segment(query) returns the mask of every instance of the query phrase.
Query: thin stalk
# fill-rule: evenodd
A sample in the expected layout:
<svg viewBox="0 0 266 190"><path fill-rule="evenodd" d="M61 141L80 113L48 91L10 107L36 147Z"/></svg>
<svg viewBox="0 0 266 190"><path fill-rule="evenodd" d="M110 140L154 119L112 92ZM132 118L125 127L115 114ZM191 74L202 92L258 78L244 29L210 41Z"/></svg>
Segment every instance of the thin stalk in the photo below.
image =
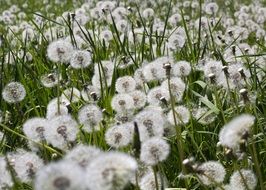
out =
<svg viewBox="0 0 266 190"><path fill-rule="evenodd" d="M258 157L256 151L255 143L253 142L252 141L251 147L249 147L252 159L254 162L255 169L258 176L259 183L260 185L260 189L263 190L264 190L264 186L262 174L260 169L260 165L258 159Z"/></svg>
<svg viewBox="0 0 266 190"><path fill-rule="evenodd" d="M180 158L180 163L179 163L181 167L183 172L186 173L186 169L182 163L184 159L184 153L182 141L181 128L181 126L178 126L177 121L177 120L174 107L175 105L175 101L171 91L170 76L169 74L167 78L168 82L168 86L170 98L171 104L171 109L173 113L173 116L175 125L177 140L177 146ZM188 190L188 186L185 180L185 185Z"/></svg>
<svg viewBox="0 0 266 190"><path fill-rule="evenodd" d="M154 167L152 167L153 169L154 176L155 180L156 190L160 190L159 187L158 179L157 174L156 168Z"/></svg>

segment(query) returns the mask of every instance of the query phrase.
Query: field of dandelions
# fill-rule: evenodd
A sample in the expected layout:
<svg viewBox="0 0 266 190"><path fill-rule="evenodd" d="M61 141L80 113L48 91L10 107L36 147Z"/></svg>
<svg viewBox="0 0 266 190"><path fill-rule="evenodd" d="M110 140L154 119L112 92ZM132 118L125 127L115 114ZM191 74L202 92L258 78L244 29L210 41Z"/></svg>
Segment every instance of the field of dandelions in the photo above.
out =
<svg viewBox="0 0 266 190"><path fill-rule="evenodd" d="M81 0L77 1L65 0L1 0L0 17L0 190L183 190L187 189L220 190L266 190L266 4L264 0L227 0L223 1L199 0L127 0L113 1Z"/></svg>

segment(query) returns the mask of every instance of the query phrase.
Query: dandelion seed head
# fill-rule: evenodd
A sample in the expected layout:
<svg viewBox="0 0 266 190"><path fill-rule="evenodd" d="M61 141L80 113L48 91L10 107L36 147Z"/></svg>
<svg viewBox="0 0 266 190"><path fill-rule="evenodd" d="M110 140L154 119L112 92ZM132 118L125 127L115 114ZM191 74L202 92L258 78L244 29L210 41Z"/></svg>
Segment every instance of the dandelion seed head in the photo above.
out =
<svg viewBox="0 0 266 190"><path fill-rule="evenodd" d="M130 91L129 95L132 96L134 103L134 107L137 109L143 108L145 106L147 99L146 94L143 92L139 90L135 90L131 92Z"/></svg>
<svg viewBox="0 0 266 190"><path fill-rule="evenodd" d="M72 103L79 102L80 98L81 94L80 96L80 92L77 88L73 87L72 87L65 89L62 93L61 97L61 101L69 102L69 104Z"/></svg>
<svg viewBox="0 0 266 190"><path fill-rule="evenodd" d="M220 163L216 161L208 161L201 164L199 165L196 170L198 171L198 173L197 175L203 184L208 186L213 185L215 185L215 183L222 183L224 180L226 173L224 166Z"/></svg>
<svg viewBox="0 0 266 190"><path fill-rule="evenodd" d="M230 178L230 186L237 190L247 189L246 186L247 184L248 189L253 190L256 188L257 184L257 178L252 170L244 169L239 170L241 171L235 171Z"/></svg>
<svg viewBox="0 0 266 190"><path fill-rule="evenodd" d="M10 160L12 164L12 166L16 174L16 175L22 182L27 183L31 182L35 176L36 172L44 166L43 160L38 156L34 153L30 152L26 152L25 150L18 150L17 152L8 154L8 160Z"/></svg>
<svg viewBox="0 0 266 190"><path fill-rule="evenodd" d="M116 94L112 99L112 100L111 104L113 109L117 112L122 112L130 110L134 108L134 102L133 97L128 94Z"/></svg>
<svg viewBox="0 0 266 190"><path fill-rule="evenodd" d="M120 93L128 93L134 91L136 87L136 83L133 77L129 76L123 76L125 77L121 77L117 79L115 86L117 92Z"/></svg>
<svg viewBox="0 0 266 190"><path fill-rule="evenodd" d="M29 43L29 42L34 40L35 36L35 31L31 28L27 28L23 30L22 35L22 39L24 43Z"/></svg>
<svg viewBox="0 0 266 190"><path fill-rule="evenodd" d="M153 9L151 8L146 8L143 12L143 18L145 19L149 19L153 18L155 13Z"/></svg>
<svg viewBox="0 0 266 190"><path fill-rule="evenodd" d="M92 78L92 85L99 88L99 89L103 88L104 89L111 86L112 80L112 75L111 77L109 73L109 75L105 75L105 76L104 78L102 74L101 78L98 74L95 74ZM105 82L106 79L106 84Z"/></svg>
<svg viewBox="0 0 266 190"><path fill-rule="evenodd" d="M185 44L186 39L185 38L183 35L173 34L175 35L170 36L168 40L168 43L166 44L168 49L172 51L176 51L177 49L182 48Z"/></svg>
<svg viewBox="0 0 266 190"><path fill-rule="evenodd" d="M103 118L103 116L102 112L98 106L91 104L87 104L89 105L85 105L79 110L78 115L78 117L79 123L83 125L82 129L85 131L90 133L91 132L100 130L100 126L99 125Z"/></svg>
<svg viewBox="0 0 266 190"><path fill-rule="evenodd" d="M117 152L108 152L101 156L100 156L92 161L91 163L87 168L86 176L88 180L87 179L87 183L90 189L99 190L106 189L104 190L123 189L130 179L134 176L137 169L137 163L134 158L126 154Z"/></svg>
<svg viewBox="0 0 266 190"><path fill-rule="evenodd" d="M137 88L138 86L142 87L145 81L145 77L143 73L143 69L141 68L139 68L135 70L134 74L134 78L136 82Z"/></svg>
<svg viewBox="0 0 266 190"><path fill-rule="evenodd" d="M150 63L145 65L143 68L143 74L146 81L148 82L156 80L161 80L165 78L166 78L165 71L163 68L164 65L168 63L173 63L173 59L167 56L163 56L156 59Z"/></svg>
<svg viewBox="0 0 266 190"><path fill-rule="evenodd" d="M89 146L81 144L77 145L72 149L68 152L64 158L64 160L75 162L75 163L80 165L81 167L85 168L90 164L92 160L96 158L102 154L102 151L99 149L93 146Z"/></svg>
<svg viewBox="0 0 266 190"><path fill-rule="evenodd" d="M178 13L173 14L170 18L169 16L169 23L172 24L170 25L174 27L177 26L178 23L182 21L182 16Z"/></svg>
<svg viewBox="0 0 266 190"><path fill-rule="evenodd" d="M214 114L215 113L207 113L210 111L205 107L198 107L200 108L196 108L192 110L192 114L195 119L201 124L206 125L212 123L215 119L216 118Z"/></svg>
<svg viewBox="0 0 266 190"><path fill-rule="evenodd" d="M58 78L59 78L60 81L61 77L61 76L58 77L58 74L54 72L52 73L42 75L40 79L43 86L49 88L51 88L55 86L59 83Z"/></svg>
<svg viewBox="0 0 266 190"><path fill-rule="evenodd" d="M62 161L55 163L51 163L47 165L37 172L37 173L34 185L36 190L63 190L61 189L68 190L74 190L78 189L81 190L85 190L86 188L84 181L86 181L84 177L84 172L81 167L77 164L73 162L67 161ZM67 171L72 171L70 172Z"/></svg>
<svg viewBox="0 0 266 190"><path fill-rule="evenodd" d="M72 67L76 69L79 69L88 67L92 62L92 60L91 53L87 51L83 50L75 50L72 55L70 61L71 68Z"/></svg>
<svg viewBox="0 0 266 190"><path fill-rule="evenodd" d="M188 109L184 106L180 105L180 106L175 107L175 115L176 121L178 125L187 124L189 121L190 117L190 113ZM168 114L167 116L168 120L171 123L169 124L175 125L174 117L173 115L173 111L171 110Z"/></svg>
<svg viewBox="0 0 266 190"><path fill-rule="evenodd" d="M77 126L78 126L77 122L69 115L62 115L52 118L49 122L49 124L47 130L44 131L44 135L47 142L55 147L56 147L63 150L67 150L69 147L68 148L68 143L73 142L76 140L77 135L78 131L79 131Z"/></svg>
<svg viewBox="0 0 266 190"><path fill-rule="evenodd" d="M29 119L23 124L23 131L26 136L30 139L36 142L40 142L44 140L45 140L44 133L45 129L46 131L48 121L47 119L38 117L33 118Z"/></svg>
<svg viewBox="0 0 266 190"><path fill-rule="evenodd" d="M113 38L113 35L111 31L109 30L105 30L101 32L99 37L101 41L103 41L108 44Z"/></svg>
<svg viewBox="0 0 266 190"><path fill-rule="evenodd" d="M100 89L97 87L93 85L89 85L85 86L81 92L81 97L87 102L93 101L91 102L93 102L98 99L101 95L100 93Z"/></svg>
<svg viewBox="0 0 266 190"><path fill-rule="evenodd" d="M0 160L0 188L3 189L8 189L12 187L14 183L13 182L10 172L8 169L8 165L4 156L3 158L1 155Z"/></svg>
<svg viewBox="0 0 266 190"><path fill-rule="evenodd" d="M149 90L147 97L147 101L148 101L150 105L160 105L162 104L161 99L161 98L165 98L166 101L169 101L170 99L169 91L166 89L160 86L156 87L155 87Z"/></svg>
<svg viewBox="0 0 266 190"><path fill-rule="evenodd" d="M18 82L9 82L4 88L2 92L2 96L5 101L9 103L15 103L20 102L24 99L26 95L26 91L23 85L24 84L22 84Z"/></svg>
<svg viewBox="0 0 266 190"><path fill-rule="evenodd" d="M237 62L239 63L232 64L228 66L229 80L230 84L229 84L231 88L240 88L244 87L245 83L245 81L242 77L240 71L239 73L240 68L241 70L248 79L250 77L250 73L248 71L243 65L244 64Z"/></svg>
<svg viewBox="0 0 266 190"><path fill-rule="evenodd" d="M178 77L174 77L170 79L170 88L171 92L174 97L177 102L178 100L178 102L182 100L183 94L185 90L186 86L182 79L181 79ZM168 82L166 79L161 85L161 87L168 90L169 92L169 87Z"/></svg>
<svg viewBox="0 0 266 190"><path fill-rule="evenodd" d="M222 146L236 150L239 146L239 144L242 138L243 134L250 131L250 129L254 123L255 117L251 115L247 114L243 114L234 118L222 128L219 134L219 140Z"/></svg>
<svg viewBox="0 0 266 190"><path fill-rule="evenodd" d="M178 61L178 62L172 65L172 71L174 76L179 77L187 76L189 75L191 71L191 67L189 62L185 61Z"/></svg>
<svg viewBox="0 0 266 190"><path fill-rule="evenodd" d="M68 63L71 58L73 52L73 48L72 44L62 39L59 39L59 40L51 42L47 48L47 55L50 60L54 62L61 63Z"/></svg>
<svg viewBox="0 0 266 190"><path fill-rule="evenodd" d="M125 146L129 145L130 142L131 144L132 138L133 124L131 123L125 123L121 125L115 125L107 129L106 133L105 134L105 139L108 145L115 148L125 147Z"/></svg>
<svg viewBox="0 0 266 190"><path fill-rule="evenodd" d="M116 113L115 118L115 120L119 123L124 123L131 122L133 120L134 116L134 112L132 111L129 111L125 112L120 112Z"/></svg>
<svg viewBox="0 0 266 190"><path fill-rule="evenodd" d="M147 172L140 180L140 189L143 190L155 190L156 188L156 183L154 175L154 173L150 171L151 172ZM157 177L159 188L162 184L162 182L160 178L160 176L157 172ZM166 188L166 181L165 181L164 184Z"/></svg>
<svg viewBox="0 0 266 190"><path fill-rule="evenodd" d="M120 20L118 20L116 24L117 30L122 33L127 32L129 23L127 23L129 22L123 19Z"/></svg>
<svg viewBox="0 0 266 190"><path fill-rule="evenodd" d="M68 113L68 109L66 105L62 102L60 98L59 97L59 101L58 98L55 98L53 99L48 103L47 108L46 118L49 119L50 119L57 116L62 115L67 115ZM59 109L59 113L58 111Z"/></svg>
<svg viewBox="0 0 266 190"><path fill-rule="evenodd" d="M112 77L112 76L114 69L114 63L111 61L103 61L102 60L101 65L95 64L94 67L94 74L98 76L99 79L100 77L99 78L100 74L101 73L102 78L103 76L108 77Z"/></svg>
<svg viewBox="0 0 266 190"><path fill-rule="evenodd" d="M209 2L211 3L206 4L205 8L205 12L210 15L214 15L216 12L217 14L217 12L219 8L217 4L218 3L213 2Z"/></svg>
<svg viewBox="0 0 266 190"><path fill-rule="evenodd" d="M211 61L207 61L204 66L203 69L203 70L205 77L209 77L207 76L212 73L213 74L217 77L216 78L220 77L218 76L222 74L222 70L223 66L221 62L219 61L209 60Z"/></svg>
<svg viewBox="0 0 266 190"><path fill-rule="evenodd" d="M137 122L139 130L140 138L140 139L142 142L152 137L157 136L161 137L163 135L164 129L165 119L161 111L159 110L154 109L150 108L152 109L146 109L142 111L137 114L134 120Z"/></svg>
<svg viewBox="0 0 266 190"><path fill-rule="evenodd" d="M140 158L145 164L150 165L155 165L162 161L163 161L168 157L170 149L170 148L169 144L166 141L159 137L153 137L143 142L141 147L141 151Z"/></svg>

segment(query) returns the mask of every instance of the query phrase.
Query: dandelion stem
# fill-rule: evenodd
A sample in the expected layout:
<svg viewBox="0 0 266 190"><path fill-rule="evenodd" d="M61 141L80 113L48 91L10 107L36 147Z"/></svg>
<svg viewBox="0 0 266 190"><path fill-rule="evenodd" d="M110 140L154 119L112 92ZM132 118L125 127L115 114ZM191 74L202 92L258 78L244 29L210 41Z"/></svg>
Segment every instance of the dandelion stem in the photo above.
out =
<svg viewBox="0 0 266 190"><path fill-rule="evenodd" d="M258 176L259 183L260 185L260 189L263 190L264 188L262 173L261 172L259 163L258 158L256 151L255 143L253 142L252 141L251 147L249 148L250 150L250 154L251 152L252 159L254 162L255 169Z"/></svg>
<svg viewBox="0 0 266 190"><path fill-rule="evenodd" d="M154 165L153 170L155 180L156 190L160 190L159 187L158 179L157 174L156 168Z"/></svg>
<svg viewBox="0 0 266 190"><path fill-rule="evenodd" d="M180 158L180 167L184 173L186 173L186 169L182 163L184 159L184 152L182 143L181 126L179 126L177 125L177 121L174 107L175 103L175 101L171 91L170 76L169 74L167 78L168 82L168 86L170 98L171 103L171 107L173 114L174 121L175 125L177 142L177 146ZM187 188L187 184L185 180L185 184Z"/></svg>

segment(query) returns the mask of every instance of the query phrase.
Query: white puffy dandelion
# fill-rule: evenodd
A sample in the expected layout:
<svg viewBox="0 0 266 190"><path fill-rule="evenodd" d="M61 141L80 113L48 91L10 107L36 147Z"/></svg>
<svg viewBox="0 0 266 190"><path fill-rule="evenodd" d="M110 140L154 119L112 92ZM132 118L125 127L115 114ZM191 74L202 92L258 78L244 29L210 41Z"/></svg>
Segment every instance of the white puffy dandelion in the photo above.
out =
<svg viewBox="0 0 266 190"><path fill-rule="evenodd" d="M169 38L167 44L166 42L166 46L169 50L174 51L181 48L185 45L186 40L185 36L177 34L173 34L175 35L171 35Z"/></svg>
<svg viewBox="0 0 266 190"><path fill-rule="evenodd" d="M26 121L23 125L23 131L24 133L27 137L35 142L40 142L45 140L44 133L45 130L47 129L48 121L47 119L38 117L34 117L36 118L31 118Z"/></svg>
<svg viewBox="0 0 266 190"><path fill-rule="evenodd" d="M113 35L111 31L106 29L107 30L105 30L101 32L99 37L101 41L103 41L108 45L111 40L113 39Z"/></svg>
<svg viewBox="0 0 266 190"><path fill-rule="evenodd" d="M207 61L202 69L203 69L204 75L206 77L207 77L211 74L214 74L217 79L222 73L223 75L223 69L222 71L223 67L222 62L220 61L208 60L210 61Z"/></svg>
<svg viewBox="0 0 266 190"><path fill-rule="evenodd" d="M162 112L158 110L154 109L146 109L137 114L134 120L137 122L139 130L140 138L141 141L144 141L152 137L157 136L161 137L163 135L164 131L164 129L165 119Z"/></svg>
<svg viewBox="0 0 266 190"><path fill-rule="evenodd" d="M104 77L108 78L112 78L113 73L114 69L114 63L111 61L107 61L107 60L105 61L101 61L101 63L95 64L94 67L94 74L98 77L96 78L100 79L100 74L101 76L103 81ZM96 85L94 86L99 86L97 85Z"/></svg>
<svg viewBox="0 0 266 190"><path fill-rule="evenodd" d="M178 23L182 21L182 16L178 13L176 13L172 15L169 17L169 23L172 24L170 25L174 27L177 26Z"/></svg>
<svg viewBox="0 0 266 190"><path fill-rule="evenodd" d="M172 71L174 76L180 77L187 76L189 75L191 71L191 67L189 62L185 61L178 61L178 62L172 65Z"/></svg>
<svg viewBox="0 0 266 190"><path fill-rule="evenodd" d="M40 77L41 82L44 87L51 88L57 85L58 84L61 77L62 76L58 77L58 74L54 72L54 73L45 74Z"/></svg>
<svg viewBox="0 0 266 190"><path fill-rule="evenodd" d="M58 98L55 98L51 100L50 101L47 106L46 118L49 119L50 119L54 117L56 117L60 115L66 115L68 114L68 110L67 105L62 102L60 98L58 101Z"/></svg>
<svg viewBox="0 0 266 190"><path fill-rule="evenodd" d="M76 69L85 68L89 66L92 62L92 60L91 53L87 51L83 50L75 50L72 55L70 60L70 64L71 66L72 67Z"/></svg>
<svg viewBox="0 0 266 190"><path fill-rule="evenodd" d="M4 88L2 92L2 96L5 101L9 103L16 103L21 101L25 98L26 94L26 91L23 85L24 84L22 84L18 82L9 82Z"/></svg>
<svg viewBox="0 0 266 190"><path fill-rule="evenodd" d="M246 190L244 189L254 190L256 188L257 184L257 180L256 176L252 170L244 169L240 169L242 170L236 171L234 172L230 178L230 186L234 188L234 190Z"/></svg>
<svg viewBox="0 0 266 190"><path fill-rule="evenodd" d="M8 168L8 165L5 157L0 156L0 180L1 178L0 183L0 189L10 189L14 184L14 182L13 182L11 174Z"/></svg>
<svg viewBox="0 0 266 190"><path fill-rule="evenodd" d="M210 185L216 185L216 183L222 183L224 180L226 173L224 166L220 163L216 161L208 161L201 164L199 165L196 170L197 170L197 175L202 183L205 185L209 186Z"/></svg>
<svg viewBox="0 0 266 190"><path fill-rule="evenodd" d="M243 114L234 118L222 128L219 134L219 140L222 146L236 150L239 146L240 141L242 140L243 136L244 135L250 131L250 129L254 123L255 117L251 115L247 114Z"/></svg>
<svg viewBox="0 0 266 190"><path fill-rule="evenodd" d="M92 160L96 158L103 153L102 152L100 149L93 146L89 146L81 144L79 144L72 149L65 155L64 160L66 160L74 162L78 164L82 167L85 168L90 164Z"/></svg>
<svg viewBox="0 0 266 190"><path fill-rule="evenodd" d="M236 63L234 64L230 64L228 67L229 78L229 82L230 88L234 89L235 88L242 88L245 84L245 80L244 80L242 75L243 75L247 78L251 77L250 76L250 72L246 69L242 63Z"/></svg>
<svg viewBox="0 0 266 190"><path fill-rule="evenodd" d="M49 124L47 130L44 131L44 135L47 142L55 147L65 150L69 148L69 143L74 142L76 139L78 131L79 131L77 122L69 115L63 115L52 118L53 119L49 120Z"/></svg>
<svg viewBox="0 0 266 190"><path fill-rule="evenodd" d="M113 147L118 148L126 146L132 141L132 133L134 125L131 123L125 123L121 125L115 125L107 129L106 133L105 134L105 139L108 145L112 146Z"/></svg>
<svg viewBox="0 0 266 190"><path fill-rule="evenodd" d="M93 101L93 102L97 100L101 95L99 87L97 87L92 85L89 85L85 86L81 92L81 96L85 101L90 102L88 101Z"/></svg>
<svg viewBox="0 0 266 190"><path fill-rule="evenodd" d="M128 28L129 28L129 24L127 20L123 19L121 19L117 21L116 26L118 31L122 33L125 32L127 32Z"/></svg>
<svg viewBox="0 0 266 190"><path fill-rule="evenodd" d="M136 86L139 87L139 86L142 87L143 86L145 81L145 77L143 73L143 69L141 68L139 68L135 70L134 74L134 78L136 82Z"/></svg>
<svg viewBox="0 0 266 190"><path fill-rule="evenodd" d="M166 141L159 137L153 137L143 142L141 146L141 152L140 157L141 161L148 165L155 165L162 161L164 161L168 156L170 151L170 147L168 143Z"/></svg>
<svg viewBox="0 0 266 190"><path fill-rule="evenodd" d="M151 8L146 8L143 12L142 16L143 16L144 19L152 19L153 18L155 13L153 9Z"/></svg>
<svg viewBox="0 0 266 190"><path fill-rule="evenodd" d="M134 91L129 93L130 96L132 96L134 103L134 107L137 109L139 109L145 106L147 99L146 94L144 92L137 90Z"/></svg>
<svg viewBox="0 0 266 190"><path fill-rule="evenodd" d="M103 190L123 189L130 179L134 176L137 169L137 163L134 158L126 154L117 152L108 152L98 157L91 162L87 168L86 177L86 182L89 188L89 189L98 190Z"/></svg>
<svg viewBox="0 0 266 190"><path fill-rule="evenodd" d="M216 116L213 112L209 112L211 111L207 108L205 107L198 107L200 108L196 108L192 110L192 116L201 124L206 125L211 123L215 120Z"/></svg>
<svg viewBox="0 0 266 190"><path fill-rule="evenodd" d="M116 91L119 93L128 93L134 91L136 87L136 83L133 77L129 76L124 76L119 78L118 78L115 85Z"/></svg>
<svg viewBox="0 0 266 190"><path fill-rule="evenodd" d="M112 99L111 104L113 109L117 112L123 112L128 111L134 108L134 102L133 97L128 94L116 94Z"/></svg>
<svg viewBox="0 0 266 190"><path fill-rule="evenodd" d="M16 175L22 182L27 183L31 182L35 176L36 172L43 167L44 164L42 159L34 153L32 152L28 152L24 150L18 150L17 152L8 154L8 159L15 172Z"/></svg>
<svg viewBox="0 0 266 190"><path fill-rule="evenodd" d="M65 89L62 93L61 97L61 101L65 101L70 103L74 103L79 101L80 99L80 92L77 88L73 87L72 87Z"/></svg>
<svg viewBox="0 0 266 190"><path fill-rule="evenodd" d="M155 190L156 188L156 183L155 176L153 172L150 171L148 172L140 179L140 184L139 182L140 188L142 190ZM162 181L161 181L159 173L156 174L157 176L158 183L159 189L162 185ZM164 179L165 180L164 183L164 187L168 186L166 184L166 180Z"/></svg>
<svg viewBox="0 0 266 190"><path fill-rule="evenodd" d="M156 59L150 63L144 66L143 69L143 74L145 78L146 81L148 82L156 80L161 80L165 78L166 78L165 70L163 69L164 65L164 64L168 63L172 63L173 61L170 57L164 56L165 57L160 57Z"/></svg>
<svg viewBox="0 0 266 190"><path fill-rule="evenodd" d="M111 86L112 82L112 75L110 75L110 73L107 75L101 75L101 78L100 75L96 74L93 75L92 80L92 85L99 88L100 89L104 89Z"/></svg>
<svg viewBox="0 0 266 190"><path fill-rule="evenodd" d="M174 97L176 101L181 101L183 96L183 94L185 90L186 86L182 79L178 78L180 77L175 77L170 79L170 88L171 92ZM166 89L170 90L169 89L168 81L166 80L162 83L161 87L165 89Z"/></svg>
<svg viewBox="0 0 266 190"><path fill-rule="evenodd" d="M50 60L54 62L63 63L68 63L71 58L73 52L73 48L72 44L62 39L59 39L59 40L52 42L51 42L47 48L47 55Z"/></svg>
<svg viewBox="0 0 266 190"><path fill-rule="evenodd" d="M168 102L170 99L169 91L166 89L160 86L158 86L153 88L148 91L147 99L150 105L161 105L162 103L162 97L166 101Z"/></svg>
<svg viewBox="0 0 266 190"><path fill-rule="evenodd" d="M172 125L179 124L177 125L187 124L189 121L190 117L190 113L188 109L184 106L181 105L174 108L175 119L174 120L173 110L170 111L167 115L168 120ZM175 124L175 120L176 118L176 122Z"/></svg>
<svg viewBox="0 0 266 190"><path fill-rule="evenodd" d="M6 161L5 157L0 156L0 189L10 189L13 185L14 184L12 178L11 174L8 168L8 165Z"/></svg>
<svg viewBox="0 0 266 190"><path fill-rule="evenodd" d="M119 123L124 123L131 122L133 120L134 116L134 112L132 111L128 111L126 112L119 112L115 114L115 120Z"/></svg>
<svg viewBox="0 0 266 190"><path fill-rule="evenodd" d="M78 117L79 123L83 125L82 129L85 131L90 133L91 132L100 130L100 125L99 125L103 118L103 116L102 112L98 106L91 104L87 104L89 105L85 105L79 110L78 115Z"/></svg>
<svg viewBox="0 0 266 190"><path fill-rule="evenodd" d="M214 15L216 12L217 14L217 12L219 8L217 4L218 3L213 2L209 2L211 3L206 4L205 8L205 12L210 15Z"/></svg>
<svg viewBox="0 0 266 190"><path fill-rule="evenodd" d="M35 181L34 186L36 190L63 190L61 189L68 190L85 190L86 188L84 181L86 181L84 173L84 170L77 164L73 162L69 161L62 161L55 163L51 163L47 165L37 172Z"/></svg>

